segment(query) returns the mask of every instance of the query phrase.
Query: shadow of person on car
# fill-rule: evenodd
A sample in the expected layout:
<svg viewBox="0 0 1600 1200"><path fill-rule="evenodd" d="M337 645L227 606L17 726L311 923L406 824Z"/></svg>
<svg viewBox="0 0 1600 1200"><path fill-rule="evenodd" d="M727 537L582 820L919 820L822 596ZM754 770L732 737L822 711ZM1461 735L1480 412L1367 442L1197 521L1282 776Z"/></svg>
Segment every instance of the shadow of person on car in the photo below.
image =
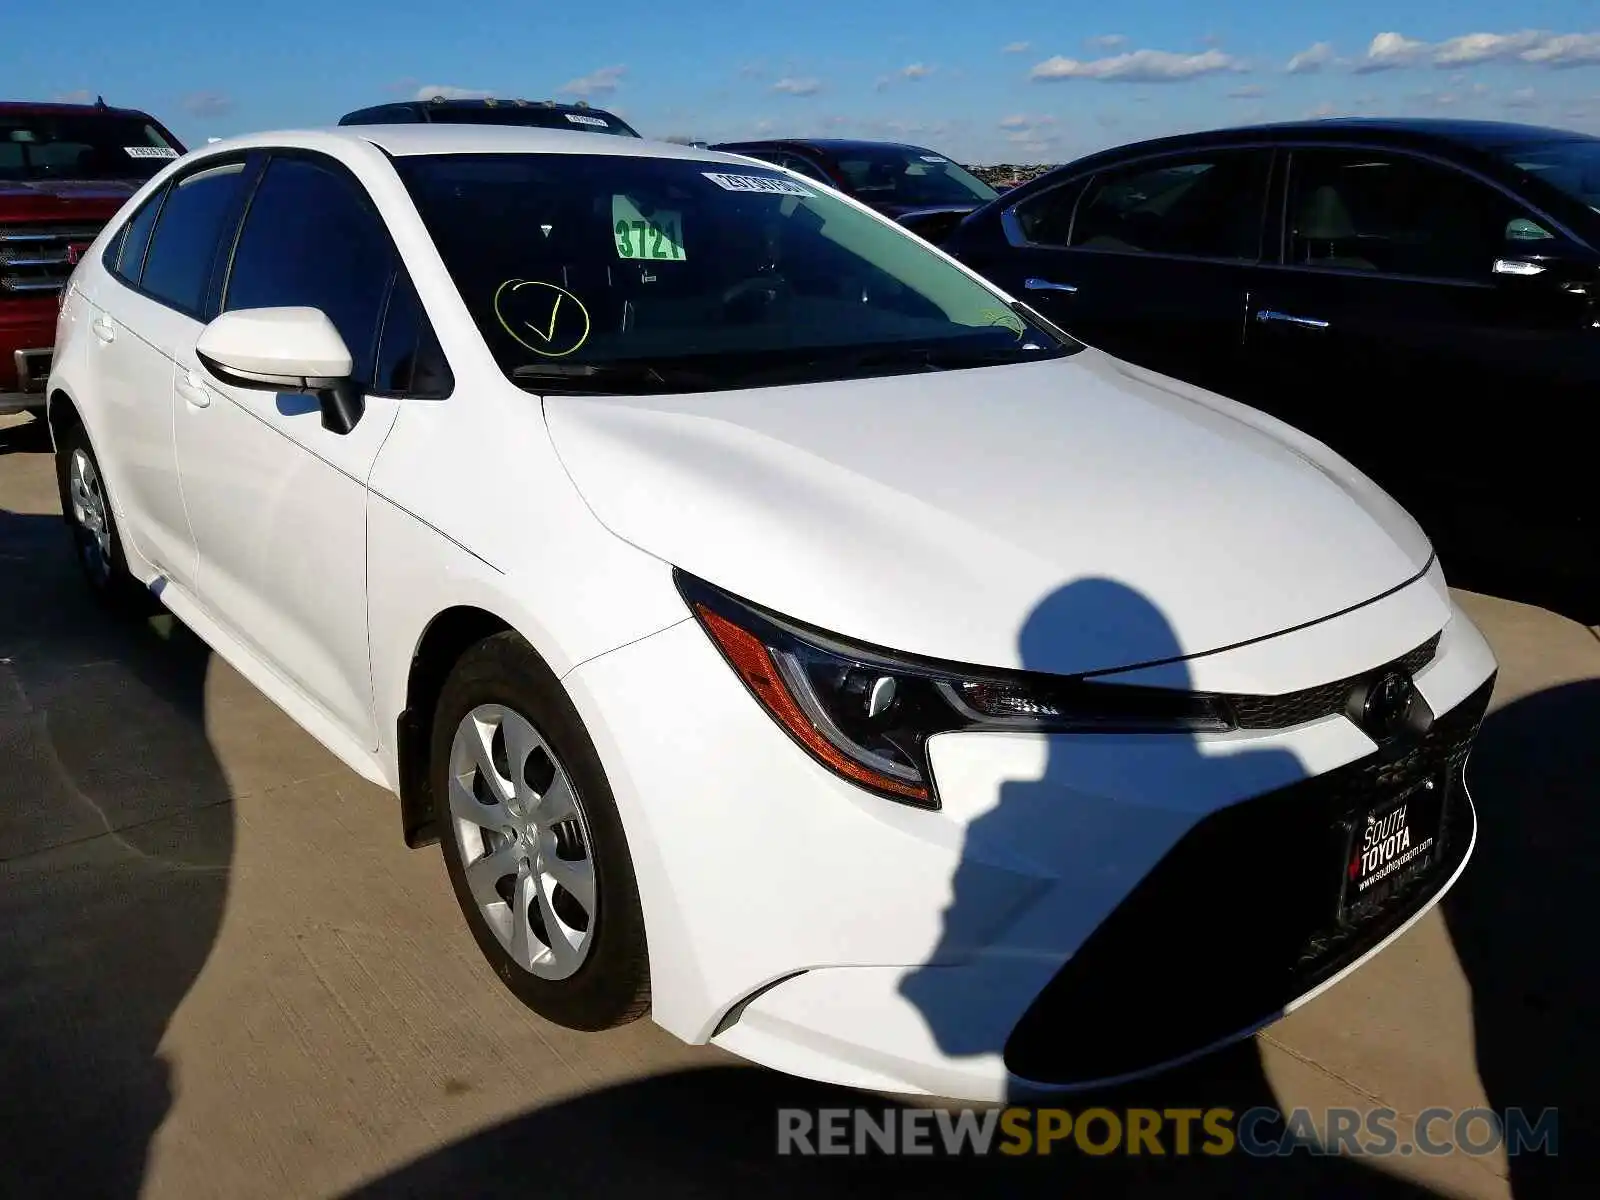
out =
<svg viewBox="0 0 1600 1200"><path fill-rule="evenodd" d="M1177 1156L1175 1138L1164 1136L1165 1156L1082 1153L1067 1141L1048 1155L984 1155L780 1154L781 1110L868 1109L875 1119L902 1102L746 1067L712 1067L626 1083L539 1109L446 1146L348 1193L352 1200L452 1195L521 1196L534 1170L541 1190L558 1195L685 1197L902 1196L928 1200L977 1195L999 1185L1011 1198L1071 1196L1079 1183L1108 1194L1234 1197L1244 1195L1423 1197L1432 1193L1347 1159L1295 1153L1270 1159L1202 1154L1198 1124L1189 1155ZM1010 863L1047 841L1053 862L1064 845L1076 857L1086 933L1208 806L1283 786L1306 776L1296 756L1280 751L1205 754L1189 736L1100 735L1051 756L1040 779L1004 785L999 804L970 827L945 924L946 935L962 944L993 923L982 909L993 896L991 858L1007 846ZM1271 927L1272 892L1262 890L1247 907L1220 907L1203 884L1163 910L1160 940L1093 951L1098 965L1136 977L1139 958L1176 962L1178 974L1137 1002L1145 1036L1134 1047L1170 1057L1161 1044L1168 1027L1206 1009L1205 994L1226 991L1228 978L1208 968ZM1025 662L1055 661L1056 639L1091 637L1124 662L1159 660L1178 653L1177 639L1158 610L1136 592L1105 580L1089 580L1060 589L1039 606L1021 637ZM1245 1041L1140 1083L1054 1101L1065 1108L1248 1109L1277 1107L1253 1043ZM981 1031L982 991L956 1004L940 976L961 968L929 965L909 973L902 986L945 1053L955 1056L1001 1054L1004 1046ZM1273 887L1275 865L1242 849L1218 868ZM1097 1029L1063 1022L1072 1044L1110 1043ZM1158 682L1182 688L1188 672L1179 664L1163 671ZM1265 1142L1283 1131L1265 1122L1254 1131ZM1049 919L1075 919L1055 909Z"/></svg>
<svg viewBox="0 0 1600 1200"><path fill-rule="evenodd" d="M151 1139L167 1113L174 1093L158 1048L170 1020L207 958L220 925L234 845L230 790L207 738L203 707L210 652L171 617L111 618L92 601L80 579L61 516L0 512L0 823L0 1075L4 1088L5 1194L131 1197L140 1192Z"/></svg>
<svg viewBox="0 0 1600 1200"><path fill-rule="evenodd" d="M1480 838L1473 862L1442 905L1454 948L1471 985L1478 1069L1491 1109L1521 1108L1530 1125L1547 1109L1558 1109L1558 1154L1523 1153L1508 1159L1513 1193L1519 1200L1592 1193L1600 1120L1593 1087L1600 1078L1600 1027L1595 1020L1600 988L1591 924L1600 885L1600 679L1551 688L1512 702L1486 718L1471 760L1468 779L1479 812Z"/></svg>

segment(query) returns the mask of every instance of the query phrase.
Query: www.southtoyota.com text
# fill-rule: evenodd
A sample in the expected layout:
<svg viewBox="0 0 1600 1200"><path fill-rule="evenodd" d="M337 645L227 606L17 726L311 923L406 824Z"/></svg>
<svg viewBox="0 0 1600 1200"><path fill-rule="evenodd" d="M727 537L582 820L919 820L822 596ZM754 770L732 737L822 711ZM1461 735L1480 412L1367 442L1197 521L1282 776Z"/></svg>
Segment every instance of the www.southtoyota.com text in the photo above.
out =
<svg viewBox="0 0 1600 1200"><path fill-rule="evenodd" d="M887 1109L779 1109L777 1115L778 1155L1032 1156L1054 1154L1172 1156L1226 1156L1283 1157L1297 1154L1369 1157L1464 1154L1474 1156L1558 1153L1558 1111L1427 1108L1408 1121L1394 1109L1331 1108L1317 1113L1300 1107L1286 1113L1274 1107L1230 1108L1035 1108L1011 1107L1003 1110Z"/></svg>

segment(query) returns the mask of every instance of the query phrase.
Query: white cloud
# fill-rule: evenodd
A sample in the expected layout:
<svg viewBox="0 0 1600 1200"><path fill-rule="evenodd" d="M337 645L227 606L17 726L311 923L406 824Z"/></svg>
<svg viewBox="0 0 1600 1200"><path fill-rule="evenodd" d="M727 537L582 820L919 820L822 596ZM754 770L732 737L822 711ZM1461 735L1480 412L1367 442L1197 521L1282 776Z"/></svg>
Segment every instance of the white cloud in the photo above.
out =
<svg viewBox="0 0 1600 1200"><path fill-rule="evenodd" d="M900 77L913 81L917 81L925 78L933 73L934 68L920 62L908 65L899 71Z"/></svg>
<svg viewBox="0 0 1600 1200"><path fill-rule="evenodd" d="M1329 42L1318 42L1291 57L1284 69L1291 74L1307 74L1317 72L1334 61L1334 50Z"/></svg>
<svg viewBox="0 0 1600 1200"><path fill-rule="evenodd" d="M1003 129L1016 130L1029 128L1032 124L1032 118L1022 114L1016 114L1002 118L998 124Z"/></svg>
<svg viewBox="0 0 1600 1200"><path fill-rule="evenodd" d="M1258 99L1266 95L1267 91L1263 86L1252 84L1232 89L1226 93L1227 98L1240 100L1249 99Z"/></svg>
<svg viewBox="0 0 1600 1200"><path fill-rule="evenodd" d="M416 88L414 99L426 101L439 97L449 100L454 99L480 99L490 97L493 93L487 90L461 87L452 85L428 84Z"/></svg>
<svg viewBox="0 0 1600 1200"><path fill-rule="evenodd" d="M1025 53L1031 48L1032 43L1028 41L1016 41L1006 45L1002 49L1002 53L1007 54L1018 54Z"/></svg>
<svg viewBox="0 0 1600 1200"><path fill-rule="evenodd" d="M598 95L608 95L616 92L627 72L627 67L618 65L599 68L587 75L570 80L558 89L560 93L584 97Z"/></svg>
<svg viewBox="0 0 1600 1200"><path fill-rule="evenodd" d="M1102 51L1118 50L1128 44L1127 36L1117 34L1088 37L1083 43L1091 49Z"/></svg>
<svg viewBox="0 0 1600 1200"><path fill-rule="evenodd" d="M1364 57L1355 64L1354 70L1358 73L1370 73L1415 65L1425 57L1430 49L1427 42L1407 38L1396 32L1385 32L1374 36Z"/></svg>
<svg viewBox="0 0 1600 1200"><path fill-rule="evenodd" d="M1504 99L1504 106L1511 109L1525 109L1537 107L1539 99L1535 89L1531 87L1526 87L1512 92Z"/></svg>
<svg viewBox="0 0 1600 1200"><path fill-rule="evenodd" d="M1173 82L1242 68L1240 61L1217 49L1191 54L1180 54L1157 50L1141 49L1110 57L1083 61L1057 56L1034 65L1029 77L1038 83L1073 79L1089 79L1111 82Z"/></svg>
<svg viewBox="0 0 1600 1200"><path fill-rule="evenodd" d="M85 89L77 89L70 91L58 93L52 96L52 102L66 104L93 104L96 98L95 94Z"/></svg>
<svg viewBox="0 0 1600 1200"><path fill-rule="evenodd" d="M795 96L809 96L817 94L822 88L821 80L811 77L784 77L774 83L771 90Z"/></svg>
<svg viewBox="0 0 1600 1200"><path fill-rule="evenodd" d="M1373 39L1365 55L1352 65L1356 73L1368 73L1426 64L1441 69L1456 69L1497 62L1563 68L1600 64L1600 33L1555 34L1536 30L1523 30L1505 33L1476 32L1452 37L1436 43L1409 38L1397 32L1382 32Z"/></svg>
<svg viewBox="0 0 1600 1200"><path fill-rule="evenodd" d="M1307 112L1307 119L1321 119L1335 117L1342 115L1339 109L1329 102L1323 102Z"/></svg>
<svg viewBox="0 0 1600 1200"><path fill-rule="evenodd" d="M1570 67L1600 63L1600 34L1568 34L1547 37L1540 43L1523 51L1518 57L1524 62L1553 67Z"/></svg>

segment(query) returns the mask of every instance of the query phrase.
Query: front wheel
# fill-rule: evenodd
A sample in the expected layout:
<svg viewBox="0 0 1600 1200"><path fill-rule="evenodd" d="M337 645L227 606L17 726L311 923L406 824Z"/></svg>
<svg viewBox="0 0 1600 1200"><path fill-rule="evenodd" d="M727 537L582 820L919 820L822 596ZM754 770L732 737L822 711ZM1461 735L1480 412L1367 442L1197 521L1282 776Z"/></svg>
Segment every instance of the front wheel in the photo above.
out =
<svg viewBox="0 0 1600 1200"><path fill-rule="evenodd" d="M604 771L580 718L553 673L521 638L509 632L490 637L466 653L449 674L436 709L431 741L430 780L441 832L440 843L453 889L479 948L508 988L536 1013L569 1029L600 1030L634 1021L649 1008L648 964L643 919L626 838Z"/></svg>

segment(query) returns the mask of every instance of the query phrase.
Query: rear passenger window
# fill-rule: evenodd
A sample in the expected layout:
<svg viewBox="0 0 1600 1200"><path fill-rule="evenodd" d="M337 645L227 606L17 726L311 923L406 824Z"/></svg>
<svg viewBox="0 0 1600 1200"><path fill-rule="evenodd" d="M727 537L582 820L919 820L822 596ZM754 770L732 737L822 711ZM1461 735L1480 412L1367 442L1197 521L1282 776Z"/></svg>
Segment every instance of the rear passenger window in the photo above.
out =
<svg viewBox="0 0 1600 1200"><path fill-rule="evenodd" d="M1078 207L1070 245L1090 249L1247 261L1258 259L1269 161L1265 151L1235 150L1141 162L1097 173Z"/></svg>
<svg viewBox="0 0 1600 1200"><path fill-rule="evenodd" d="M1023 237L1028 243L1039 246L1063 248L1067 246L1075 207L1087 181L1078 179L1035 195L1018 204L1014 210L1015 218Z"/></svg>
<svg viewBox="0 0 1600 1200"><path fill-rule="evenodd" d="M378 328L394 262L390 240L356 183L331 169L305 158L272 158L252 199L234 255L223 306L224 311L267 307L306 306L321 309L338 329L352 357L352 378L366 386L374 381Z"/></svg>
<svg viewBox="0 0 1600 1200"><path fill-rule="evenodd" d="M164 187L148 200L125 225L116 245L116 254L111 266L115 274L130 284L138 285L151 234L167 191Z"/></svg>
<svg viewBox="0 0 1600 1200"><path fill-rule="evenodd" d="M140 281L141 288L153 297L194 316L200 313L223 226L231 213L245 165L237 162L212 167L182 178L171 187L152 236Z"/></svg>

